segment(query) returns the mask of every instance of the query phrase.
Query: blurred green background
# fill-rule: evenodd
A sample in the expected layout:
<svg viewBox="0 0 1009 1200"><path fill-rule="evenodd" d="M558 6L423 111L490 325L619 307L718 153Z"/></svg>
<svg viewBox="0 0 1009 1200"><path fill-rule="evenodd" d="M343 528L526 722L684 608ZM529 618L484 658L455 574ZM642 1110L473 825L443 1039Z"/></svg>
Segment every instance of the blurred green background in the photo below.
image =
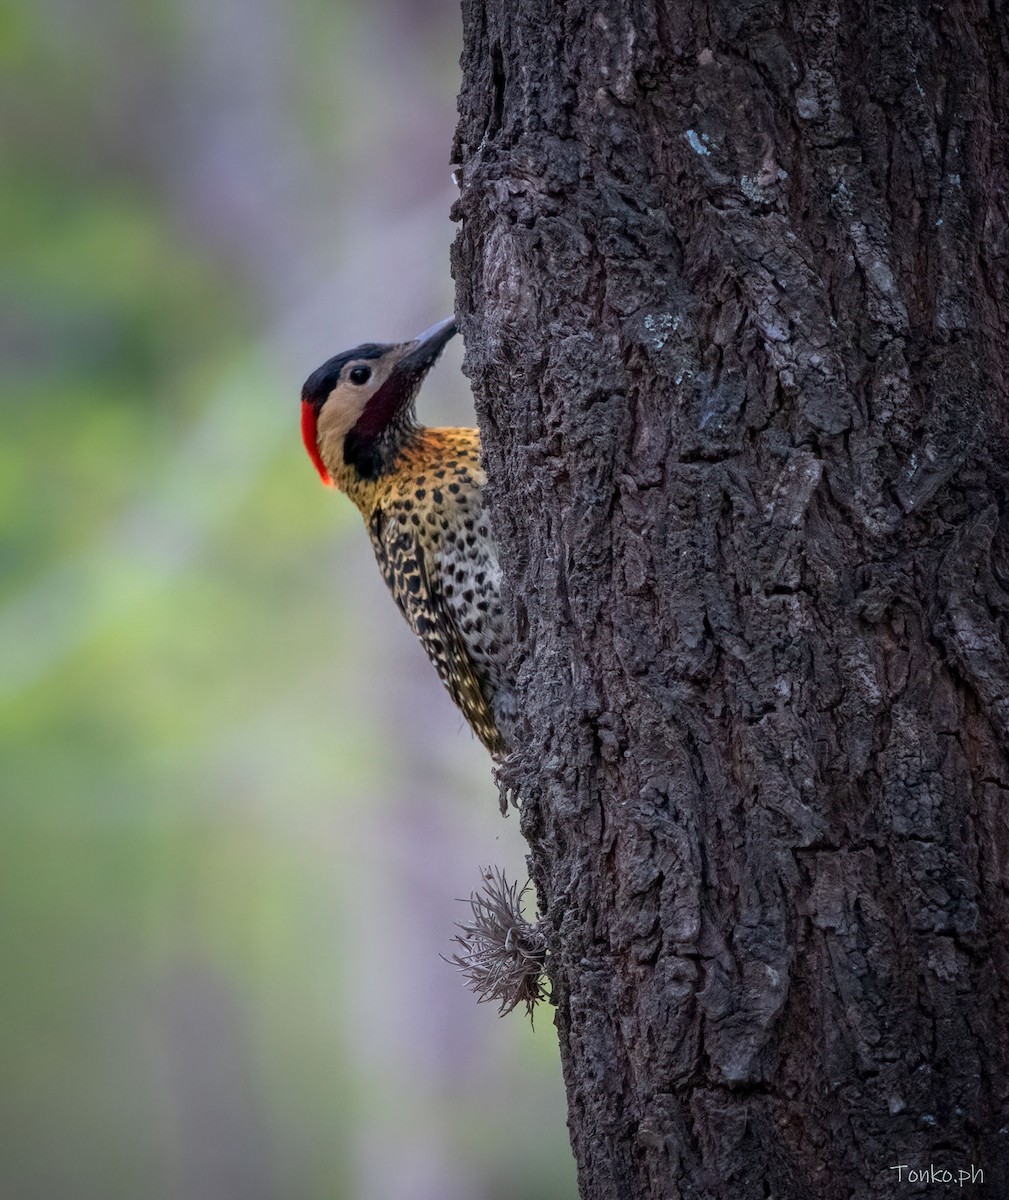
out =
<svg viewBox="0 0 1009 1200"><path fill-rule="evenodd" d="M361 340L402 340L451 311L449 166L460 35L455 0L298 0L8 1L0 5L0 334L4 433L0 449L0 1195L11 1200L505 1200L575 1196L550 1010L530 1025L477 1004L441 957L484 863L524 872L517 819L500 819L487 763L385 593L357 514L344 498L321 488L299 442L299 384L326 357ZM434 423L473 423L458 344L451 346L422 395L423 416Z"/></svg>

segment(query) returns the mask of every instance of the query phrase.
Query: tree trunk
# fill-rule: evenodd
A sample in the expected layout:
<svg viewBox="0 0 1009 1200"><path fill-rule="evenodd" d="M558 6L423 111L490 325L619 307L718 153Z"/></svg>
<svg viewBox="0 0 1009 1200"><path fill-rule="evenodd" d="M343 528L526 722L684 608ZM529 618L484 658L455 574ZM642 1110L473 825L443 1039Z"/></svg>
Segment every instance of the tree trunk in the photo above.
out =
<svg viewBox="0 0 1009 1200"><path fill-rule="evenodd" d="M982 1195L1009 1196L1009 889L1008 511L1009 22L999 5L959 2L700 0L688 5L631 0L466 0L454 264L467 358L484 433L493 517L520 637L524 717L503 780L516 794L550 940L552 981L582 1196L602 1200L670 1197L799 1200L916 1193L917 1170L984 1171Z"/></svg>

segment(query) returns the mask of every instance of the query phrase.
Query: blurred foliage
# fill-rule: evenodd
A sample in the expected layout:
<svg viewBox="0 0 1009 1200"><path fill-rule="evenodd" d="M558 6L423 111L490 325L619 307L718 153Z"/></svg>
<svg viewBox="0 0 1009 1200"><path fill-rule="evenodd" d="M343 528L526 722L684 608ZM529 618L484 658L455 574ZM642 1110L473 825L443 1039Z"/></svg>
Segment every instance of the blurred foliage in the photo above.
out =
<svg viewBox="0 0 1009 1200"><path fill-rule="evenodd" d="M384 595L353 512L320 489L298 445L296 399L301 378L344 339L404 336L448 304L446 191L458 35L452 3L392 4L379 16L346 4L189 0L173 5L9 3L0 6L0 98L8 121L0 147L0 409L0 846L0 1194L21 1200L221 1197L550 1198L574 1195L549 1011L530 1029L477 1008L437 953L449 952L455 897L467 893L484 856L522 865L516 821L501 825L487 769ZM448 386L447 418L467 420L459 381ZM361 256L390 245L382 270L361 270ZM356 327L370 312L391 322L387 331ZM367 66L380 50L389 59L378 80ZM403 131L404 104L415 105L416 127Z"/></svg>

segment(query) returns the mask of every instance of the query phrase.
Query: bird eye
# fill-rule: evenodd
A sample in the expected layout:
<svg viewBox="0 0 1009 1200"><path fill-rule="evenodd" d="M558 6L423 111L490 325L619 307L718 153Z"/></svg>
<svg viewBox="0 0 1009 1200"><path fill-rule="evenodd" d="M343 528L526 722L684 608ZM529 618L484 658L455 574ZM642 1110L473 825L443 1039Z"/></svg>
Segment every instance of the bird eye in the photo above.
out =
<svg viewBox="0 0 1009 1200"><path fill-rule="evenodd" d="M366 366L356 366L349 372L349 378L352 383L359 385L366 383L371 378L371 369Z"/></svg>

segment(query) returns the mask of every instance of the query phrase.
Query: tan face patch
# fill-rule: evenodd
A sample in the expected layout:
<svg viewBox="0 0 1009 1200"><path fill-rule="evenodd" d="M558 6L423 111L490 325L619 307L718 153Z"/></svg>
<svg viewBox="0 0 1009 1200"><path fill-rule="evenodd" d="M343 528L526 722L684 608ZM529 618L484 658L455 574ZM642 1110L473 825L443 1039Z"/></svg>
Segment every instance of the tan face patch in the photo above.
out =
<svg viewBox="0 0 1009 1200"><path fill-rule="evenodd" d="M344 465L343 449L346 436L357 423L371 398L376 394L389 377L396 365L412 347L413 342L393 347L379 359L351 359L343 368L337 383L322 406L317 419L317 436L319 452L331 476L336 480ZM363 374L366 370L367 377L356 383L355 372Z"/></svg>

